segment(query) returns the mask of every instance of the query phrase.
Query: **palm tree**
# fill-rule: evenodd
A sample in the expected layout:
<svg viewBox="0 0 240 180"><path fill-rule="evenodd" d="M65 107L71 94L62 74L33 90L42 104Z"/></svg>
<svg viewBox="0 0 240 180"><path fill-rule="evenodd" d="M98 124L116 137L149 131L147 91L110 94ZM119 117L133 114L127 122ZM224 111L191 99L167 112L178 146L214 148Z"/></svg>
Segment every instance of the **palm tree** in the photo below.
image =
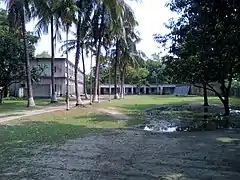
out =
<svg viewBox="0 0 240 180"><path fill-rule="evenodd" d="M59 6L60 2L59 0L37 0L34 2L35 10L34 16L39 19L38 23L36 25L35 30L38 35L41 36L42 32L44 34L48 34L48 29L50 24L51 44L51 102L53 103L57 102L56 92L55 87L55 80L54 76L55 72L54 70L55 52L55 44L56 38L61 39L60 29L61 27L60 18L58 13L64 10L58 8L63 6Z"/></svg>
<svg viewBox="0 0 240 180"><path fill-rule="evenodd" d="M76 45L75 65L75 89L77 101L76 102L76 106L80 104L81 101L77 86L77 80L78 82L77 75L77 70L79 62L80 54L82 55L83 76L84 80L84 89L85 99L88 99L87 92L87 84L86 73L84 55L84 45L86 40L88 40L88 33L90 29L91 15L91 14L93 10L93 4L88 1L87 1L79 0L81 1L77 1L78 10L77 29L76 38L77 36Z"/></svg>
<svg viewBox="0 0 240 180"><path fill-rule="evenodd" d="M92 25L93 27L93 37L95 41L96 47L96 62L95 69L96 67L95 74L94 88L93 101L97 103L97 95L99 83L98 78L99 80L99 72L100 64L99 60L101 52L101 48L103 44L103 40L104 32L107 29L115 29L115 35L119 34L124 33L123 23L122 18L124 14L124 11L126 7L126 3L124 1L120 0L102 0L97 5L97 7L93 17Z"/></svg>
<svg viewBox="0 0 240 180"><path fill-rule="evenodd" d="M28 5L27 1L21 0L10 0L8 1L7 1L10 20L10 26L13 28L21 29L24 46L25 55L26 61L26 70L27 90L28 98L27 105L28 107L32 107L36 105L35 104L33 97L33 94L31 78L31 71L29 53L28 48L28 44L26 28L25 23L26 25L26 10L28 14L29 19L30 17L30 13L29 4Z"/></svg>
<svg viewBox="0 0 240 180"><path fill-rule="evenodd" d="M77 37L76 38L65 42L61 48L61 50L64 50L68 45L68 51L76 49L75 60L75 84L76 102L76 106L80 105L83 103L80 96L78 86L78 71L80 55L81 55L82 61L83 71L84 85L84 89L85 99L88 99L87 90L87 86L86 71L85 67L84 48L87 52L88 51L90 42L91 40L91 16L93 9L94 4L90 3L89 2L89 1L80 0L76 2L77 10L77 17L76 22L77 32L73 34Z"/></svg>
<svg viewBox="0 0 240 180"><path fill-rule="evenodd" d="M60 19L64 30L66 31L66 41L68 42L69 29L70 29L72 23L76 21L75 17L75 13L77 9L77 7L74 0L61 0L58 5L57 8L57 19ZM66 102L66 110L68 110L70 109L69 104L69 75L68 50L68 45L67 43L66 49L66 53L67 71L67 85ZM77 82L77 88L78 86L78 80ZM78 69L77 67L77 71L78 73Z"/></svg>
<svg viewBox="0 0 240 180"><path fill-rule="evenodd" d="M99 61L101 50L102 45L102 41L104 26L104 20L106 11L105 10L104 4L101 4L95 13L93 17L93 37L96 44L96 62L95 69L94 74L95 72L95 77L93 93L93 102L98 102L99 77L100 62Z"/></svg>
<svg viewBox="0 0 240 180"><path fill-rule="evenodd" d="M116 43L115 47L116 47L115 51L114 66L114 82L115 94L114 99L118 99L117 83L118 79L117 75L119 70L119 78L122 83L121 84L120 92L123 94L124 71L126 67L126 62L120 62L124 60L123 58L127 58L133 57L129 55L130 51L131 48L131 50L133 49L129 46L132 46L134 38L138 38L134 36L137 34L133 34L134 30L134 28L137 24L137 21L135 20L134 13L130 6L129 7L126 3L122 2L122 5L124 9L122 16L122 18L116 20L115 24L119 24L114 29L116 36ZM126 57L128 53L129 57ZM121 72L120 70L121 68L122 70ZM128 44L130 43L131 45ZM133 60L132 58L130 59Z"/></svg>

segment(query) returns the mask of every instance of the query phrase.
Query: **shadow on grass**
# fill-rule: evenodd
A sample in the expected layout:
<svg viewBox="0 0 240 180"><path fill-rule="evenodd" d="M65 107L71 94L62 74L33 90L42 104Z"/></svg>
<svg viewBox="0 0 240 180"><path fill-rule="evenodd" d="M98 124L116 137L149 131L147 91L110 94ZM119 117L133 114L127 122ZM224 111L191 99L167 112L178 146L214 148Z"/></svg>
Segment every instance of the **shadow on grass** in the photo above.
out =
<svg viewBox="0 0 240 180"><path fill-rule="evenodd" d="M187 102L173 102L171 103L170 101L169 103L157 104L127 104L119 106L114 106L120 108L127 111L134 112L138 112L152 108L156 108L161 106L174 105L183 105L189 103Z"/></svg>
<svg viewBox="0 0 240 180"><path fill-rule="evenodd" d="M126 120L124 121L118 120L113 117L105 115L93 115L89 116L81 116L69 117L65 118L57 117L55 119L44 121L32 120L22 121L17 121L16 123L7 125L0 125L0 149L3 150L3 148L22 148L27 146L44 145L63 142L69 139L74 139L91 132L97 132L102 129L113 128L121 128L132 124L131 120Z"/></svg>
<svg viewBox="0 0 240 180"><path fill-rule="evenodd" d="M64 173L71 179L78 179L76 178L70 178L69 172L77 174L81 177L86 173L88 177L95 177L100 174L103 179L116 179L118 175L120 177L126 176L126 179L138 179L142 177L145 179L156 179L155 175L162 179L195 179L199 173L202 173L201 179L222 179L223 175L229 177L225 179L237 179L239 168L239 144L239 134L215 133L180 133L164 134L145 132L127 133L127 131L119 135L108 133L106 135L114 137L105 139L97 134L92 139L93 146L86 146L88 140L82 141L70 142L66 148L44 148L40 153L36 154L34 150L40 146L63 142L69 139L76 139L88 133L99 131L104 128L102 123L115 123L116 119L100 115L89 116L77 116L55 121L44 122L38 121L26 122L10 125L0 125L0 169L5 173L3 178L14 179L19 179L19 173L24 178L28 177L30 179L38 175L37 179L48 179L51 173L56 176L60 173ZM94 154L94 145L98 143L102 150L99 160ZM85 152L87 156L80 156L79 151ZM59 157L60 152L68 150L71 149L68 153L65 152ZM79 150L79 146L88 147ZM67 166L61 164L56 162L66 163ZM30 159L33 155L35 159ZM94 161L93 167L90 165ZM35 165L30 168L29 165ZM46 158L50 158L47 162ZM43 168L44 172L40 172ZM91 157L88 156L92 153Z"/></svg>
<svg viewBox="0 0 240 180"><path fill-rule="evenodd" d="M16 113L14 114L8 114L0 116L0 120L2 118L11 117L20 116L25 114L18 113L20 114Z"/></svg>
<svg viewBox="0 0 240 180"><path fill-rule="evenodd" d="M34 122L26 122L14 125L1 125L0 128L0 135L1 133L0 140L1 148L5 147L12 148L19 148L29 146L41 145L45 145L53 143L63 142L65 140L75 138L90 132L94 130L93 129L84 127L85 126L80 125L76 125L66 124L55 122L44 122L36 121Z"/></svg>
<svg viewBox="0 0 240 180"><path fill-rule="evenodd" d="M23 158L30 155L31 157L32 150L36 149L42 146L55 145L61 144L68 140L76 139L85 135L89 133L95 133L100 132L104 130L118 128L122 128L139 122L136 120L130 120L120 121L110 116L102 115L91 115L89 116L61 117L56 117L52 119L47 119L42 121L38 120L34 120L34 117L31 118L24 121L15 121L8 125L0 125L0 152L1 156L0 161L0 169L9 167L13 164L18 163L18 158Z"/></svg>

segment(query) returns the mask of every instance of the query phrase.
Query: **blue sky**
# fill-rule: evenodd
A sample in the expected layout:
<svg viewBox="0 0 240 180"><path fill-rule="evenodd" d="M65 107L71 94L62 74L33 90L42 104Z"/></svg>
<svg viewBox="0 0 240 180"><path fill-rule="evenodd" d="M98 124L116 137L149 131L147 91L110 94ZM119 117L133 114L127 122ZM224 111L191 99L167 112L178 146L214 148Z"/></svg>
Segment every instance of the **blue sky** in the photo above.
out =
<svg viewBox="0 0 240 180"><path fill-rule="evenodd" d="M154 53L158 52L162 50L158 48L158 44L155 43L153 39L153 34L156 33L166 34L169 31L165 28L164 23L167 23L169 19L175 16L166 6L165 8L165 4L167 0L142 0L142 3L137 3L133 1L129 2L128 2L134 11L135 13L136 18L139 23L138 31L140 32L140 36L142 40L138 45L138 49L142 50L143 51L149 56ZM50 52L51 48L50 38L50 34L46 35L43 35L38 43L36 47L36 54L43 52L41 51L46 51ZM32 31L33 31L35 26L35 22L31 22L27 24L27 30ZM58 50L62 43L58 42L57 47L56 57L60 57L62 53ZM69 58L73 63L74 61L74 51L69 54ZM87 58L86 67L86 68L89 73L90 66L90 62ZM3 4L0 4L0 7L4 7ZM65 38L65 35L63 35L63 38ZM70 38L68 39L71 39L71 35Z"/></svg>

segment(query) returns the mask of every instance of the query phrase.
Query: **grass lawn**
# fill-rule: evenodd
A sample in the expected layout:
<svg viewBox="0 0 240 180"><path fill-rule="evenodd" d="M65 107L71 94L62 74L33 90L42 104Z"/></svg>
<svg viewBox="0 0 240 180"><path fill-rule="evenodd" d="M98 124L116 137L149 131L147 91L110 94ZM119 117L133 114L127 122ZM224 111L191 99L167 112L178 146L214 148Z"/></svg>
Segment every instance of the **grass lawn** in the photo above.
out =
<svg viewBox="0 0 240 180"><path fill-rule="evenodd" d="M50 103L50 99L35 99L36 107L30 108L27 107L27 100L25 99L21 99L17 100L4 100L4 103L0 105L0 114L3 113L22 112L20 111L29 110L40 109L49 106L54 106L61 105L65 103L64 100L60 100L58 103L54 104Z"/></svg>
<svg viewBox="0 0 240 180"><path fill-rule="evenodd" d="M82 136L88 133L102 131L111 128L120 128L139 123L144 121L143 116L139 112L144 109L153 107L157 105L166 104L184 104L190 102L201 102L203 97L184 97L162 96L150 96L145 95L141 96L126 96L124 100L114 100L110 102L104 102L85 108L74 108L68 112L64 111L58 111L25 118L0 124L0 168L12 163L19 163L17 159L26 156L28 152L24 150L40 147L44 145L48 145L62 143L69 139L74 139ZM113 117L103 113L98 110L100 108L114 108L127 114L133 118L129 120L119 120ZM23 110L25 107L25 101L5 101L4 105L0 107L0 112L15 110ZM49 101L43 100L37 100L36 103L40 106L45 106L49 104ZM232 104L240 104L240 99L231 99ZM210 98L210 102L217 103L219 102L217 98L213 97Z"/></svg>
<svg viewBox="0 0 240 180"><path fill-rule="evenodd" d="M152 108L152 107L165 104L165 105L170 104L184 104L192 102L201 102L203 101L203 97L195 96L184 97L168 96L148 95L142 95L140 96L126 96L126 99L122 100L118 100L110 102L106 102L101 106L111 106L119 108L128 113L134 113L148 108ZM209 97L209 103L220 104L222 104L221 103L218 97ZM240 105L240 98L230 98L230 104L233 105Z"/></svg>

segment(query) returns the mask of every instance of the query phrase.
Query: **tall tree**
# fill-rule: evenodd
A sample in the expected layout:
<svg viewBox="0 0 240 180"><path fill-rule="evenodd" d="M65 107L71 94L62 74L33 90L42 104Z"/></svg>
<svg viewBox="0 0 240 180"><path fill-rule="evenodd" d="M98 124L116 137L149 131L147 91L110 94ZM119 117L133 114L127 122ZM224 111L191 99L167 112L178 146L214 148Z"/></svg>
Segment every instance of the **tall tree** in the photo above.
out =
<svg viewBox="0 0 240 180"><path fill-rule="evenodd" d="M46 51L45 51L41 52L41 53L36 55L37 58L51 58L51 55Z"/></svg>
<svg viewBox="0 0 240 180"><path fill-rule="evenodd" d="M168 64L170 64L176 75L177 73L181 79L185 80L185 82L202 83L205 88L214 92L223 103L225 111L225 115L229 115L229 98L232 81L237 74L240 68L239 57L239 38L240 33L239 29L240 25L240 16L238 12L240 11L240 4L233 0L225 1L216 1L218 0L210 1L204 0L200 2L196 0L178 0L169 2L171 10L182 13L177 22L172 22L168 25L172 32L165 37L162 42L169 40L172 42L169 53ZM210 83L213 82L217 82L220 87L220 91Z"/></svg>
<svg viewBox="0 0 240 180"><path fill-rule="evenodd" d="M64 6L60 6L60 0L37 0L39 1L34 1L34 16L39 20L37 24L36 25L35 30L39 37L43 34L47 34L49 29L49 25L50 25L51 43L51 102L53 103L57 102L56 92L55 87L55 80L54 75L55 71L54 71L55 51L55 46L56 38L61 39L60 31L61 25L60 18L59 14L65 9L61 9L59 8Z"/></svg>
<svg viewBox="0 0 240 180"><path fill-rule="evenodd" d="M3 93L8 90L9 86L14 83L23 82L21 81L26 81L26 67L25 50L24 45L21 40L21 34L17 31L13 33L9 31L9 24L7 15L7 11L0 9L0 44L0 55L1 53L0 60L0 90L0 105L2 102ZM34 54L35 49L34 45L37 41L38 39L30 33L27 34L29 52L28 51L30 59L32 59ZM42 68L38 67L32 67L32 73L31 71L33 81L37 81L38 78L41 73Z"/></svg>
<svg viewBox="0 0 240 180"><path fill-rule="evenodd" d="M28 107L32 107L36 105L35 104L33 97L33 94L31 78L31 71L29 54L28 49L28 44L26 28L26 16L27 14L29 20L31 15L30 12L30 10L28 1L20 0L9 0L8 2L7 0L8 6L9 16L10 24L11 28L12 28L18 31L20 29L22 33L22 37L24 45L25 62L26 70L26 77L28 96L28 100L27 105Z"/></svg>
<svg viewBox="0 0 240 180"><path fill-rule="evenodd" d="M78 90L77 85L78 78L77 76L79 62L80 56L81 53L82 61L83 71L84 89L85 99L88 99L87 92L86 73L84 55L84 45L88 39L88 34L90 30L91 24L91 15L93 11L93 3L89 3L88 1L77 1L78 11L77 21L76 26L77 24L76 42L76 46L75 63L75 87L76 97L77 99L76 104L77 106L82 103L81 100Z"/></svg>

